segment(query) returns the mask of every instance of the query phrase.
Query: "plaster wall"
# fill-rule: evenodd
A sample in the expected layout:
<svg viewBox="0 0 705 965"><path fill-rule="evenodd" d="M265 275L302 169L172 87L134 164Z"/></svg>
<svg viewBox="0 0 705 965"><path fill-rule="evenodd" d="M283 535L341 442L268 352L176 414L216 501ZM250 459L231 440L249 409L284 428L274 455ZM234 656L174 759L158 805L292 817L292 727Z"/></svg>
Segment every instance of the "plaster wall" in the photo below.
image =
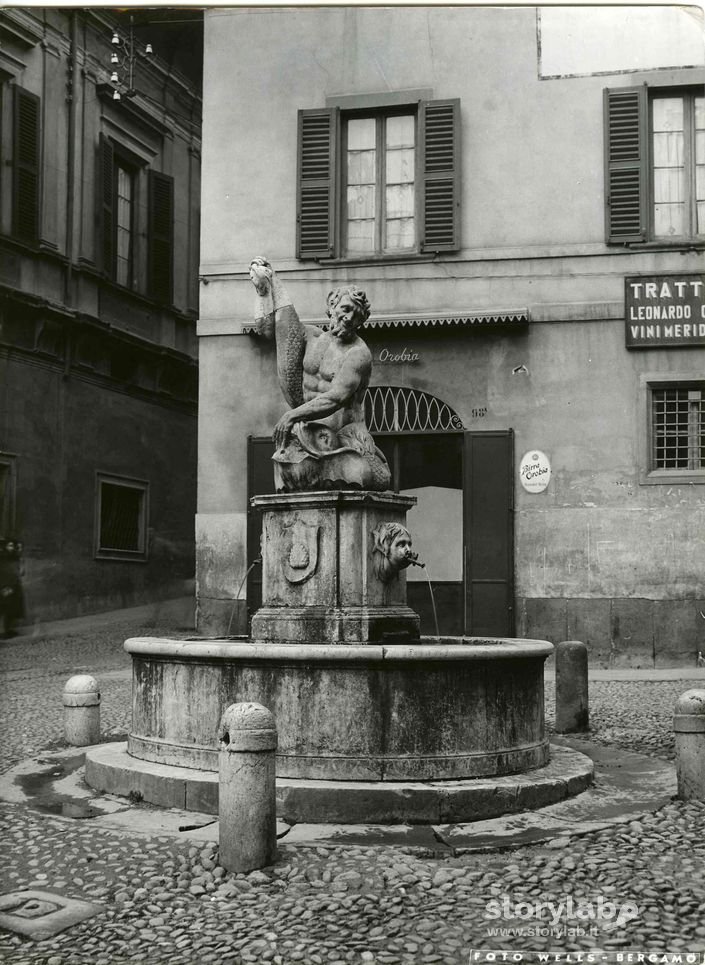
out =
<svg viewBox="0 0 705 965"><path fill-rule="evenodd" d="M627 663L691 660L705 640L702 574L705 570L705 486L642 486L647 426L641 380L654 372L703 379L702 349L625 350L624 276L702 270L701 251L611 248L604 241L603 88L702 81L702 73L643 62L641 70L550 79L541 76L535 8L357 8L211 10L206 15L207 60L204 97L204 165L200 363L199 526L208 531L207 517L231 513L233 538L246 531L247 435L267 435L285 407L275 379L273 347L238 333L252 317L253 292L246 273L251 256L264 253L272 260L304 320L322 320L325 295L334 285L351 282L366 288L375 315L454 314L524 310L532 320L526 329L370 329L365 335L375 357L383 347L412 350L421 356L415 365L376 366L373 383L414 386L442 399L457 412L467 430L514 429L516 466L525 451L539 447L551 458L554 478L544 494L528 495L516 480L515 555L518 634L560 640L575 636L588 642L596 659ZM325 106L327 96L429 88L434 98L460 98L462 131L461 250L448 256L386 263L315 263L295 260L297 110ZM228 566L218 553L209 556L211 570Z"/></svg>
<svg viewBox="0 0 705 965"><path fill-rule="evenodd" d="M17 529L24 543L25 572L23 579L27 623L134 605L188 593L194 569L193 514L195 506L195 416L110 391L76 377L66 380L60 371L0 357L0 383L7 406L3 406L2 450L17 454ZM94 553L97 472L146 481L149 485L148 506L148 557L146 561L96 559Z"/></svg>

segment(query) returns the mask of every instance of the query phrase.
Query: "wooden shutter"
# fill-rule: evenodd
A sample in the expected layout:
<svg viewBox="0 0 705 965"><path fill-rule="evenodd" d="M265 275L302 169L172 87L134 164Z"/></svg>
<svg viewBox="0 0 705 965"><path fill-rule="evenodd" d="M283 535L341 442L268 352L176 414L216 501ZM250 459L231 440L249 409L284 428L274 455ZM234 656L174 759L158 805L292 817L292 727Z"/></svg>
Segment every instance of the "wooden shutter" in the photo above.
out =
<svg viewBox="0 0 705 965"><path fill-rule="evenodd" d="M647 234L647 90L645 86L604 90L606 238L608 243L622 243L646 240Z"/></svg>
<svg viewBox="0 0 705 965"><path fill-rule="evenodd" d="M173 283L173 232L174 210L174 182L172 177L150 170L149 175L149 260L148 264L149 290L151 297L163 303L171 304Z"/></svg>
<svg viewBox="0 0 705 965"><path fill-rule="evenodd" d="M298 114L297 228L296 235L296 256L302 259L311 258L332 257L335 252L336 175L338 128L338 109L301 110Z"/></svg>
<svg viewBox="0 0 705 965"><path fill-rule="evenodd" d="M112 277L114 272L115 219L114 214L115 195L114 180L114 152L112 144L106 136L101 133L99 145L99 196L98 213L99 217L98 260L103 271L108 276Z"/></svg>
<svg viewBox="0 0 705 965"><path fill-rule="evenodd" d="M12 225L13 235L21 240L35 244L39 237L40 171L41 142L40 137L40 100L37 96L18 87L14 87L13 143L13 194Z"/></svg>
<svg viewBox="0 0 705 965"><path fill-rule="evenodd" d="M460 246L460 105L459 99L420 102L420 169L421 173L420 200L421 252L456 251Z"/></svg>
<svg viewBox="0 0 705 965"><path fill-rule="evenodd" d="M482 432L466 432L463 465L464 487L465 609L465 631L467 635L512 637L514 633L514 510L513 433L511 429Z"/></svg>

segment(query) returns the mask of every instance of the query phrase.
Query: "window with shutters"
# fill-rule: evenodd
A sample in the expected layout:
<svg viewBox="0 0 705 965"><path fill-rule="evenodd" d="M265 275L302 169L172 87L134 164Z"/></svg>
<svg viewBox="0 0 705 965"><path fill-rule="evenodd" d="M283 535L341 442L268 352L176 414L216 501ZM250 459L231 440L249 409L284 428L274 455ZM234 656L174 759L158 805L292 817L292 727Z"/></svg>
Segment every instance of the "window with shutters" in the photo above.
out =
<svg viewBox="0 0 705 965"><path fill-rule="evenodd" d="M146 165L130 152L102 134L99 149L101 175L98 194L99 234L98 238L99 260L105 276L123 287L139 290L160 303L171 306L173 298L173 250L174 182L172 177L153 170L144 171ZM146 218L144 212L144 189L147 193Z"/></svg>
<svg viewBox="0 0 705 965"><path fill-rule="evenodd" d="M16 86L14 92L13 116L12 201L12 233L18 240L35 245L39 239L39 218L41 183L41 158L40 99L35 95Z"/></svg>
<svg viewBox="0 0 705 965"><path fill-rule="evenodd" d="M691 243L698 240L705 241L705 99L701 89L650 89L643 86L605 90L606 233L608 243L656 242Z"/></svg>
<svg viewBox="0 0 705 965"><path fill-rule="evenodd" d="M95 557L104 559L143 560L147 559L147 536L148 484L142 481L98 473L97 478L95 544Z"/></svg>
<svg viewBox="0 0 705 965"><path fill-rule="evenodd" d="M409 105L397 105L391 109L342 111L338 108L299 111L299 131L297 213L297 258L342 258L355 259L455 251L459 246L459 101L422 101Z"/></svg>

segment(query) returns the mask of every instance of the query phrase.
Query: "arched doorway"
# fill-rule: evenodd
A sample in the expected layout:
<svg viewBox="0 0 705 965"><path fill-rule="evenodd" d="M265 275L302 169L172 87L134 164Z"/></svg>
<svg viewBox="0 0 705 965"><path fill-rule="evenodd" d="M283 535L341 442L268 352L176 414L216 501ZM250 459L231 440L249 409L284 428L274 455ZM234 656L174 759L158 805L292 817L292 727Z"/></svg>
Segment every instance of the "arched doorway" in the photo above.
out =
<svg viewBox="0 0 705 965"><path fill-rule="evenodd" d="M386 455L392 472L392 489L417 498L417 505L409 512L408 523L416 549L425 564L425 569L413 567L407 570L407 602L420 616L422 633L435 634L435 624L429 586L429 580L433 589L440 633L446 635L462 635L464 621L463 538L463 424L457 414L443 401L421 390L403 386L386 385L369 387L365 399L366 421L378 445Z"/></svg>

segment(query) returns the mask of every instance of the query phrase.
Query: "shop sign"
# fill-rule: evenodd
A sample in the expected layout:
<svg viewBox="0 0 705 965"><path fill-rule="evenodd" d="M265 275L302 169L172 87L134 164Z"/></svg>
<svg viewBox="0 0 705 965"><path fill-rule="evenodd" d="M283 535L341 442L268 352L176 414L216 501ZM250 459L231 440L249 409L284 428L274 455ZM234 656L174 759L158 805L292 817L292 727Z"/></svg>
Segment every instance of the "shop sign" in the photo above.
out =
<svg viewBox="0 0 705 965"><path fill-rule="evenodd" d="M627 348L652 347L673 347L705 345L705 274L685 274L681 275L638 276L625 278L625 316Z"/></svg>
<svg viewBox="0 0 705 965"><path fill-rule="evenodd" d="M522 458L519 471L521 484L527 492L536 493L544 491L550 482L551 474L550 460L541 450L530 450Z"/></svg>
<svg viewBox="0 0 705 965"><path fill-rule="evenodd" d="M382 363L393 364L414 363L419 361L420 357L418 353L414 351L410 351L405 347L400 350L384 348L379 352L378 361Z"/></svg>

